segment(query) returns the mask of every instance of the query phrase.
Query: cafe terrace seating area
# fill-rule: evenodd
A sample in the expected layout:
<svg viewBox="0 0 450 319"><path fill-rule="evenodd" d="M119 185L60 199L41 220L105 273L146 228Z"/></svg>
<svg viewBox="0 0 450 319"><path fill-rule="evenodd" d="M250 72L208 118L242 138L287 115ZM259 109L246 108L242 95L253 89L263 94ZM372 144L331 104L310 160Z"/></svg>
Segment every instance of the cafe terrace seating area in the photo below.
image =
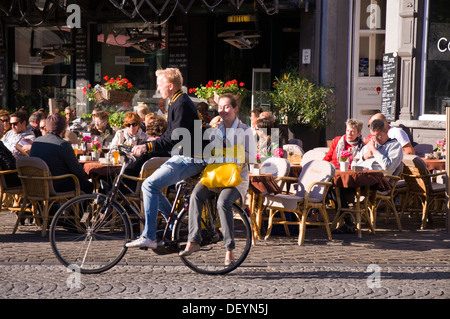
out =
<svg viewBox="0 0 450 319"><path fill-rule="evenodd" d="M365 170L359 171L342 171L323 159L327 149L323 147L304 152L296 141L284 147L286 158L270 157L258 165L251 165L250 183L247 201L241 204L248 209L253 232L253 244L257 245L259 240L270 241L272 236L283 236L288 240L296 240L300 246L314 243L308 239L308 233L313 229L320 233L323 241L331 241L336 235L332 232L341 226L346 215L351 217L357 226L354 238L375 234L380 223L395 231L402 232L402 224L416 222L418 230L433 226L433 218L437 216L445 218L446 210L445 178L446 174L444 160L426 158L415 155L405 156L401 167L392 175L386 175L380 171ZM17 160L17 170L0 172L0 186L2 202L2 208L17 214L17 220L12 233L19 234L23 219L31 217L41 230L41 235L44 236L51 221L51 204L65 201L80 194L79 185L74 192L60 194L53 191L53 180L64 178L75 178L71 176L52 176L44 163L38 159L30 157L24 157ZM112 180L120 170L121 163L106 163L105 161L79 160L97 188L101 178ZM142 210L140 188L141 182L168 158L153 158L144 164L139 176L126 176L137 192L131 200ZM22 182L22 187L8 188L4 180L5 174L17 174ZM351 196L340 196L350 190Z"/></svg>
<svg viewBox="0 0 450 319"><path fill-rule="evenodd" d="M402 223L416 224L418 230L433 226L433 217L446 218L445 175L445 160L425 158L415 155L405 155L404 160L392 176L379 171L367 170L355 171L351 170L343 171L322 160L326 148L318 148L304 153L301 159L281 158L270 162L270 171L264 162L251 172L249 192L250 197L249 204L254 231L255 244L260 240L270 240L274 227L278 226L278 233L288 238L298 233L297 243L301 245L308 245L308 230L319 229L325 240L332 240L335 235L331 233L340 227L346 215L350 215L356 225L355 237L369 236L377 232L377 223L400 233L403 229ZM341 196L342 192L347 193L351 190L352 197ZM276 163L281 168L275 169ZM335 197L329 196L334 191Z"/></svg>

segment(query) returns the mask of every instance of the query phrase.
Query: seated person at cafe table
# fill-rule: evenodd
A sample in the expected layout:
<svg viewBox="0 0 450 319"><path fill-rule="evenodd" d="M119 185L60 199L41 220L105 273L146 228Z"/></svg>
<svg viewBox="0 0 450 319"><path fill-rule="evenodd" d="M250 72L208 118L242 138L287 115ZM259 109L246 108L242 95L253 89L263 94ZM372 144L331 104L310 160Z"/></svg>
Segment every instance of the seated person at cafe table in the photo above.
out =
<svg viewBox="0 0 450 319"><path fill-rule="evenodd" d="M36 139L31 147L30 156L38 157L45 161L52 175L57 176L67 174L74 174L79 179L81 191L85 193L93 193L93 185L88 179L87 175L79 163L70 143L63 139L67 126L64 116L58 113L56 113L49 116L46 120L46 134ZM74 190L75 186L71 178L56 180L52 184L56 192L65 192Z"/></svg>
<svg viewBox="0 0 450 319"><path fill-rule="evenodd" d="M373 120L378 119L383 120L386 126L388 135L390 139L395 139L399 142L402 147L404 155L405 154L409 154L414 155L415 153L414 149L406 132L402 129L398 127L391 127L388 122L385 116L381 113L377 113L370 117L368 122L369 126L369 128ZM365 142L367 143L369 139L370 141L370 136L368 136Z"/></svg>
<svg viewBox="0 0 450 319"><path fill-rule="evenodd" d="M356 119L348 119L346 122L346 130L344 135L340 136L336 136L333 140L328 152L323 159L325 161L331 162L336 168L340 168L339 160L341 156L342 152L346 151L352 154L348 160L350 162L349 166L350 168L355 155L363 148L364 144L362 137L362 133L363 121ZM328 195L336 204L337 202L336 195L334 189L330 187ZM350 216L345 216L346 222L350 226L352 223Z"/></svg>
<svg viewBox="0 0 450 319"><path fill-rule="evenodd" d="M115 132L109 124L108 119L108 113L104 111L99 111L94 115L92 115L92 123L90 127L90 132L92 136L100 136L100 142L104 145L111 142L115 136Z"/></svg>
<svg viewBox="0 0 450 319"><path fill-rule="evenodd" d="M22 151L29 153L30 148L31 150L31 145L35 139L34 133L27 127L28 123L28 117L25 113L21 112L16 112L12 114L11 113L10 122L12 129L5 134L2 139L3 143L14 156L16 158L22 154L18 149L16 144L20 144Z"/></svg>
<svg viewBox="0 0 450 319"><path fill-rule="evenodd" d="M110 149L117 145L128 145L135 146L143 142L147 141L148 137L147 133L143 132L141 128L140 129L141 123L141 118L137 113L133 112L129 112L125 114L124 125L124 129L117 131L110 145Z"/></svg>
<svg viewBox="0 0 450 319"><path fill-rule="evenodd" d="M150 113L145 116L145 120L146 132L149 138L145 141L140 144L144 144L150 141L153 141L160 138L162 134L166 131L167 127L167 122L165 118L154 113ZM137 157L135 161L129 164L125 170L125 175L139 176L142 167L146 161L153 157L170 157L170 152L166 150L160 150L150 153L145 153L139 157ZM131 180L127 180L126 184L129 188L134 189L137 182ZM121 186L121 190L123 193L127 193L130 191L125 187Z"/></svg>
<svg viewBox="0 0 450 319"><path fill-rule="evenodd" d="M337 168L339 168L339 159L343 151L348 151L353 154L349 157L350 164L353 160L355 155L363 148L364 144L362 137L362 131L363 123L361 120L353 119L348 119L346 122L346 131L344 135L335 137L333 140L328 152L323 159L324 160L332 163Z"/></svg>
<svg viewBox="0 0 450 319"><path fill-rule="evenodd" d="M398 141L389 137L388 135L386 123L380 119L374 119L370 125L370 136L371 138L368 142L356 156L360 160L354 164L354 165L373 170L381 170L388 174L392 175L397 168L401 163L403 159L403 151L402 147Z"/></svg>
<svg viewBox="0 0 450 319"><path fill-rule="evenodd" d="M403 158L403 150L400 144L394 139L389 138L386 125L384 121L380 119L374 119L370 126L370 135L371 139L368 142L355 157L360 159L352 165L370 170L379 170L392 175L401 163ZM345 188L341 190L341 202L343 207L348 207L348 202L352 202L355 195L355 190L350 188ZM334 233L355 233L355 228L351 218L344 218L344 224L339 228L332 232Z"/></svg>

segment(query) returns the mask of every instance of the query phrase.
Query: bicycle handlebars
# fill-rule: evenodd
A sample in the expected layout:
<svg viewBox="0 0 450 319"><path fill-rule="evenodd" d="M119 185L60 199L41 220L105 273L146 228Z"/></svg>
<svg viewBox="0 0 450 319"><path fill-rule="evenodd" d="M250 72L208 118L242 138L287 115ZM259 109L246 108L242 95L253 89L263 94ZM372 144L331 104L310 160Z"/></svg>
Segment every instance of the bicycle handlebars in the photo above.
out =
<svg viewBox="0 0 450 319"><path fill-rule="evenodd" d="M127 162L129 161L134 162L136 161L136 157L132 154L131 149L132 151L132 146L128 145L117 145L113 147L113 149L116 148L119 152L119 154L124 156Z"/></svg>

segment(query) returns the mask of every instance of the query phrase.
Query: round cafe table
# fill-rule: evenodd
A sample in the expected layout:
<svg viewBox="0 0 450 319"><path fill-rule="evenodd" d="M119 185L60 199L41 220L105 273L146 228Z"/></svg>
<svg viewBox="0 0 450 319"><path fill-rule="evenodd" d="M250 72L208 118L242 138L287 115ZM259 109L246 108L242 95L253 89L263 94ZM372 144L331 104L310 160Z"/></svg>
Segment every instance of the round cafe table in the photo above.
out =
<svg viewBox="0 0 450 319"><path fill-rule="evenodd" d="M279 186L276 182L272 174L249 174L250 181L249 186L249 208L251 213L250 217L252 224L253 237L259 239L261 238L260 231L262 223L262 212L263 210L262 205L263 199L265 194L277 194L282 192Z"/></svg>
<svg viewBox="0 0 450 319"><path fill-rule="evenodd" d="M83 168L86 173L91 179L93 183L96 190L98 190L100 183L100 179L102 178L107 181L113 181L115 177L119 174L122 166L121 164L104 164L97 161L87 161L85 162L81 162Z"/></svg>
<svg viewBox="0 0 450 319"><path fill-rule="evenodd" d="M441 171L445 170L445 160L436 159L432 159L422 158L427 165L428 170L431 171L436 170Z"/></svg>
<svg viewBox="0 0 450 319"><path fill-rule="evenodd" d="M121 164L105 164L101 163L98 161L88 161L84 163L83 167L86 173L90 176L94 175L99 176L115 176L119 173L122 166Z"/></svg>

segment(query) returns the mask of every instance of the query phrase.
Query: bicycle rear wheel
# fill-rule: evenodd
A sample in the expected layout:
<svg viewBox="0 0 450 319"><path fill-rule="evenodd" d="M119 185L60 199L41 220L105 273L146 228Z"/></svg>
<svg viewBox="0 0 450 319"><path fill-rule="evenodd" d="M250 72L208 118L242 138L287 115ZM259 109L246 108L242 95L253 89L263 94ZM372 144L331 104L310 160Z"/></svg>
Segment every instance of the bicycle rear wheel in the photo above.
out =
<svg viewBox="0 0 450 319"><path fill-rule="evenodd" d="M233 204L232 211L233 209L234 233L235 248L233 252L235 260L233 264L226 266L224 262L226 250L224 246L223 237L221 230L220 221L217 211L213 208L214 211L202 216L202 241L200 251L196 252L189 256L182 256L180 257L186 266L198 273L214 275L219 275L228 273L240 266L244 261L250 251L252 239L251 236L251 230L248 216L238 205ZM174 228L173 235L180 251L185 249L189 232L188 225L188 212L184 210L178 215ZM207 220L212 217L212 224Z"/></svg>
<svg viewBox="0 0 450 319"><path fill-rule="evenodd" d="M85 274L99 273L108 270L120 261L126 252L125 244L131 237L130 220L121 206L114 202L106 208L106 196L102 194L90 194L77 197L64 204L57 212L53 218L50 230L50 241L52 249L59 261L64 265Z"/></svg>

